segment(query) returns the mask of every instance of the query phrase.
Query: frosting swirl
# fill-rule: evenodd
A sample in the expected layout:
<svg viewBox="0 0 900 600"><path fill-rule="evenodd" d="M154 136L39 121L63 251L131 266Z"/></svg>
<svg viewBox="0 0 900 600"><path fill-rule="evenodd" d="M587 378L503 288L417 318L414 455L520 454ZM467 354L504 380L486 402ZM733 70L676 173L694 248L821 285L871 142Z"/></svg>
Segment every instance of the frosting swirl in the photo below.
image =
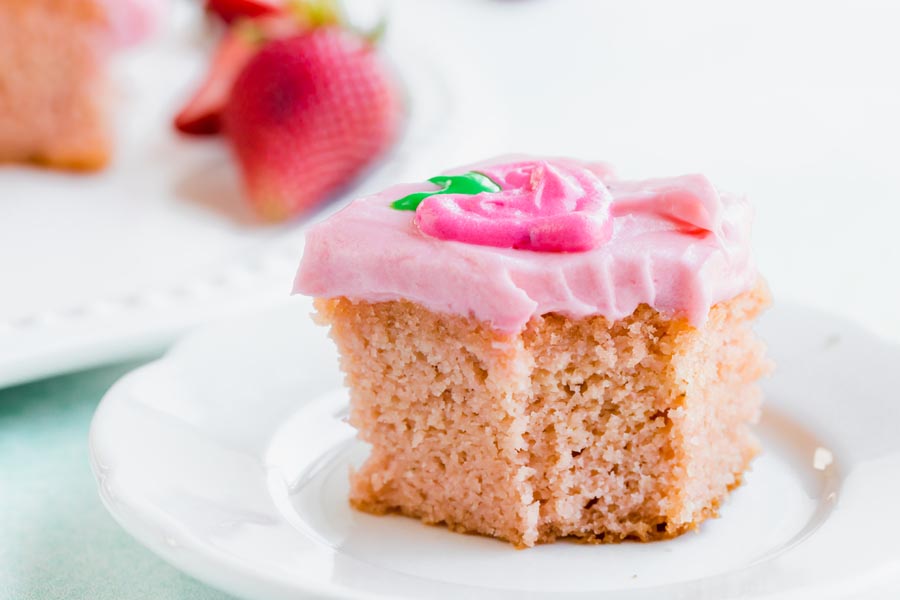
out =
<svg viewBox="0 0 900 600"><path fill-rule="evenodd" d="M417 207L415 221L421 232L435 238L485 246L545 252L576 252L590 250L607 242L612 234L612 220L610 214L611 194L597 174L581 165L541 160L527 160L506 164L493 165L482 169L481 173L499 186L499 191L473 194L436 194L425 197Z"/></svg>

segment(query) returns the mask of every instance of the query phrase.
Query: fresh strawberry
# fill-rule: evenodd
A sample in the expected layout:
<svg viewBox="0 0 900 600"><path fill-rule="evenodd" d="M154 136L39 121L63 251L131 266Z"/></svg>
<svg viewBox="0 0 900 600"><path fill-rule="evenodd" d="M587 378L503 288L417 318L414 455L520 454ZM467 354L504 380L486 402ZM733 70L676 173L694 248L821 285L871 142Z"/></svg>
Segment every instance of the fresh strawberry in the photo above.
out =
<svg viewBox="0 0 900 600"><path fill-rule="evenodd" d="M284 0L206 0L206 10L219 16L227 23L231 23L240 18L252 18L267 14L275 13L281 10L284 4Z"/></svg>
<svg viewBox="0 0 900 600"><path fill-rule="evenodd" d="M184 133L198 135L206 135L219 133L221 126L221 112L227 102L233 84L242 70L259 49L256 43L238 30L232 29L225 33L216 51L210 70L200 87L188 102L175 117L175 127Z"/></svg>
<svg viewBox="0 0 900 600"><path fill-rule="evenodd" d="M401 107L395 83L368 39L336 26L324 26L301 35L269 43L249 63L236 81L224 114L225 131L242 166L244 184L250 201L264 219L278 220L299 214L325 200L340 187L346 185L387 148L397 135L401 120Z"/></svg>
<svg viewBox="0 0 900 600"><path fill-rule="evenodd" d="M221 131L221 114L226 104L235 80L250 60L267 41L292 36L303 30L299 21L292 16L283 14L274 14L252 19L242 20L226 31L215 53L210 70L199 88L176 116L174 122L176 129L184 133L194 135L214 135Z"/></svg>

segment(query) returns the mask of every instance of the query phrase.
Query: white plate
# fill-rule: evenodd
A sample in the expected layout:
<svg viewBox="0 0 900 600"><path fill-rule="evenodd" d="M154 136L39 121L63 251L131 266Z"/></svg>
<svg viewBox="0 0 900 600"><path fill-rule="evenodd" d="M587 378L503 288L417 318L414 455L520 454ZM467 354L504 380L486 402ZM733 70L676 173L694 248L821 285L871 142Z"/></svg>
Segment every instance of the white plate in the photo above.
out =
<svg viewBox="0 0 900 600"><path fill-rule="evenodd" d="M721 518L706 522L699 531L665 542L594 546L563 542L522 551L492 539L461 535L398 516L377 517L352 511L346 502L348 465L357 463L366 452L344 420L346 398L339 382L335 354L322 329L311 325L307 300L298 299L284 306L192 335L163 358L128 375L111 389L97 411L91 430L91 458L104 504L127 531L170 563L205 582L246 598L295 598L303 594L349 598L447 598L596 597L601 591L617 598L845 597L872 588L897 590L900 524L894 517L900 482L900 401L900 349L873 338L852 324L800 308L777 307L760 326L779 368L767 384L768 400L759 430L765 447L745 482L724 505Z"/></svg>
<svg viewBox="0 0 900 600"><path fill-rule="evenodd" d="M222 139L188 139L173 132L171 118L207 68L212 39L199 14L200 2L183 0L175 5L168 28L157 38L123 56L116 67L121 93L118 149L113 164L100 174L80 175L0 164L0 386L161 349L186 327L214 316L262 306L286 295L302 246L302 225L264 226L254 222L241 197L236 168ZM461 125L474 111L491 117L493 105L472 106L456 96L461 85L478 85L477 76L449 63L416 31L389 31L384 50L404 81L410 114L404 136L391 155L344 197L377 190L397 181L424 179L455 159L476 157L500 129L466 131ZM359 0L350 6L369 5L371 0Z"/></svg>

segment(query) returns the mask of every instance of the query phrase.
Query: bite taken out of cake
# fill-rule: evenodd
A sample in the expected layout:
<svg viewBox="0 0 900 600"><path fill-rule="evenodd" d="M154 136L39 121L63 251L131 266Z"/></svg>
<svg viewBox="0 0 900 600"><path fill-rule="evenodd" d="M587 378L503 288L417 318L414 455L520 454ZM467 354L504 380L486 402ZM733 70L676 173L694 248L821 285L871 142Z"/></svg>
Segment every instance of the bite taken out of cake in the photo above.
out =
<svg viewBox="0 0 900 600"><path fill-rule="evenodd" d="M164 0L3 0L0 4L0 162L25 162L66 169L95 170L107 164L114 148L110 112L110 86L106 68L109 57L117 48L133 43L144 37L154 25L162 11Z"/></svg>
<svg viewBox="0 0 900 600"><path fill-rule="evenodd" d="M607 165L557 158L506 157L450 171L425 183L401 185L356 201L310 231L294 289L315 299L319 319L330 326L350 393L352 423L372 449L366 463L351 475L350 503L370 513L397 512L461 531L499 537L522 547L570 536L591 542L646 541L675 537L714 515L729 491L736 486L759 448L750 427L759 417L761 396L757 381L771 368L750 326L770 300L750 255L751 208L743 198L720 192L701 174L637 181L618 178Z"/></svg>

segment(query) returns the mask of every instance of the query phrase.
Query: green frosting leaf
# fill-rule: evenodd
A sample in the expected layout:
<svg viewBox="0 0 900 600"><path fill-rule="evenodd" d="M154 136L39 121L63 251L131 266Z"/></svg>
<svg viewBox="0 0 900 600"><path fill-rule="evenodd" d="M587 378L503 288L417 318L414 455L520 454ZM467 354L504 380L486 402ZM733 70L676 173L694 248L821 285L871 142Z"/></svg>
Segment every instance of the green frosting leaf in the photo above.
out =
<svg viewBox="0 0 900 600"><path fill-rule="evenodd" d="M393 202L390 206L396 210L415 211L425 198L436 195L453 194L473 195L485 192L493 193L501 190L500 186L484 174L476 172L469 172L461 175L442 175L430 178L429 182L442 187L441 189L427 192L419 192L408 195Z"/></svg>

